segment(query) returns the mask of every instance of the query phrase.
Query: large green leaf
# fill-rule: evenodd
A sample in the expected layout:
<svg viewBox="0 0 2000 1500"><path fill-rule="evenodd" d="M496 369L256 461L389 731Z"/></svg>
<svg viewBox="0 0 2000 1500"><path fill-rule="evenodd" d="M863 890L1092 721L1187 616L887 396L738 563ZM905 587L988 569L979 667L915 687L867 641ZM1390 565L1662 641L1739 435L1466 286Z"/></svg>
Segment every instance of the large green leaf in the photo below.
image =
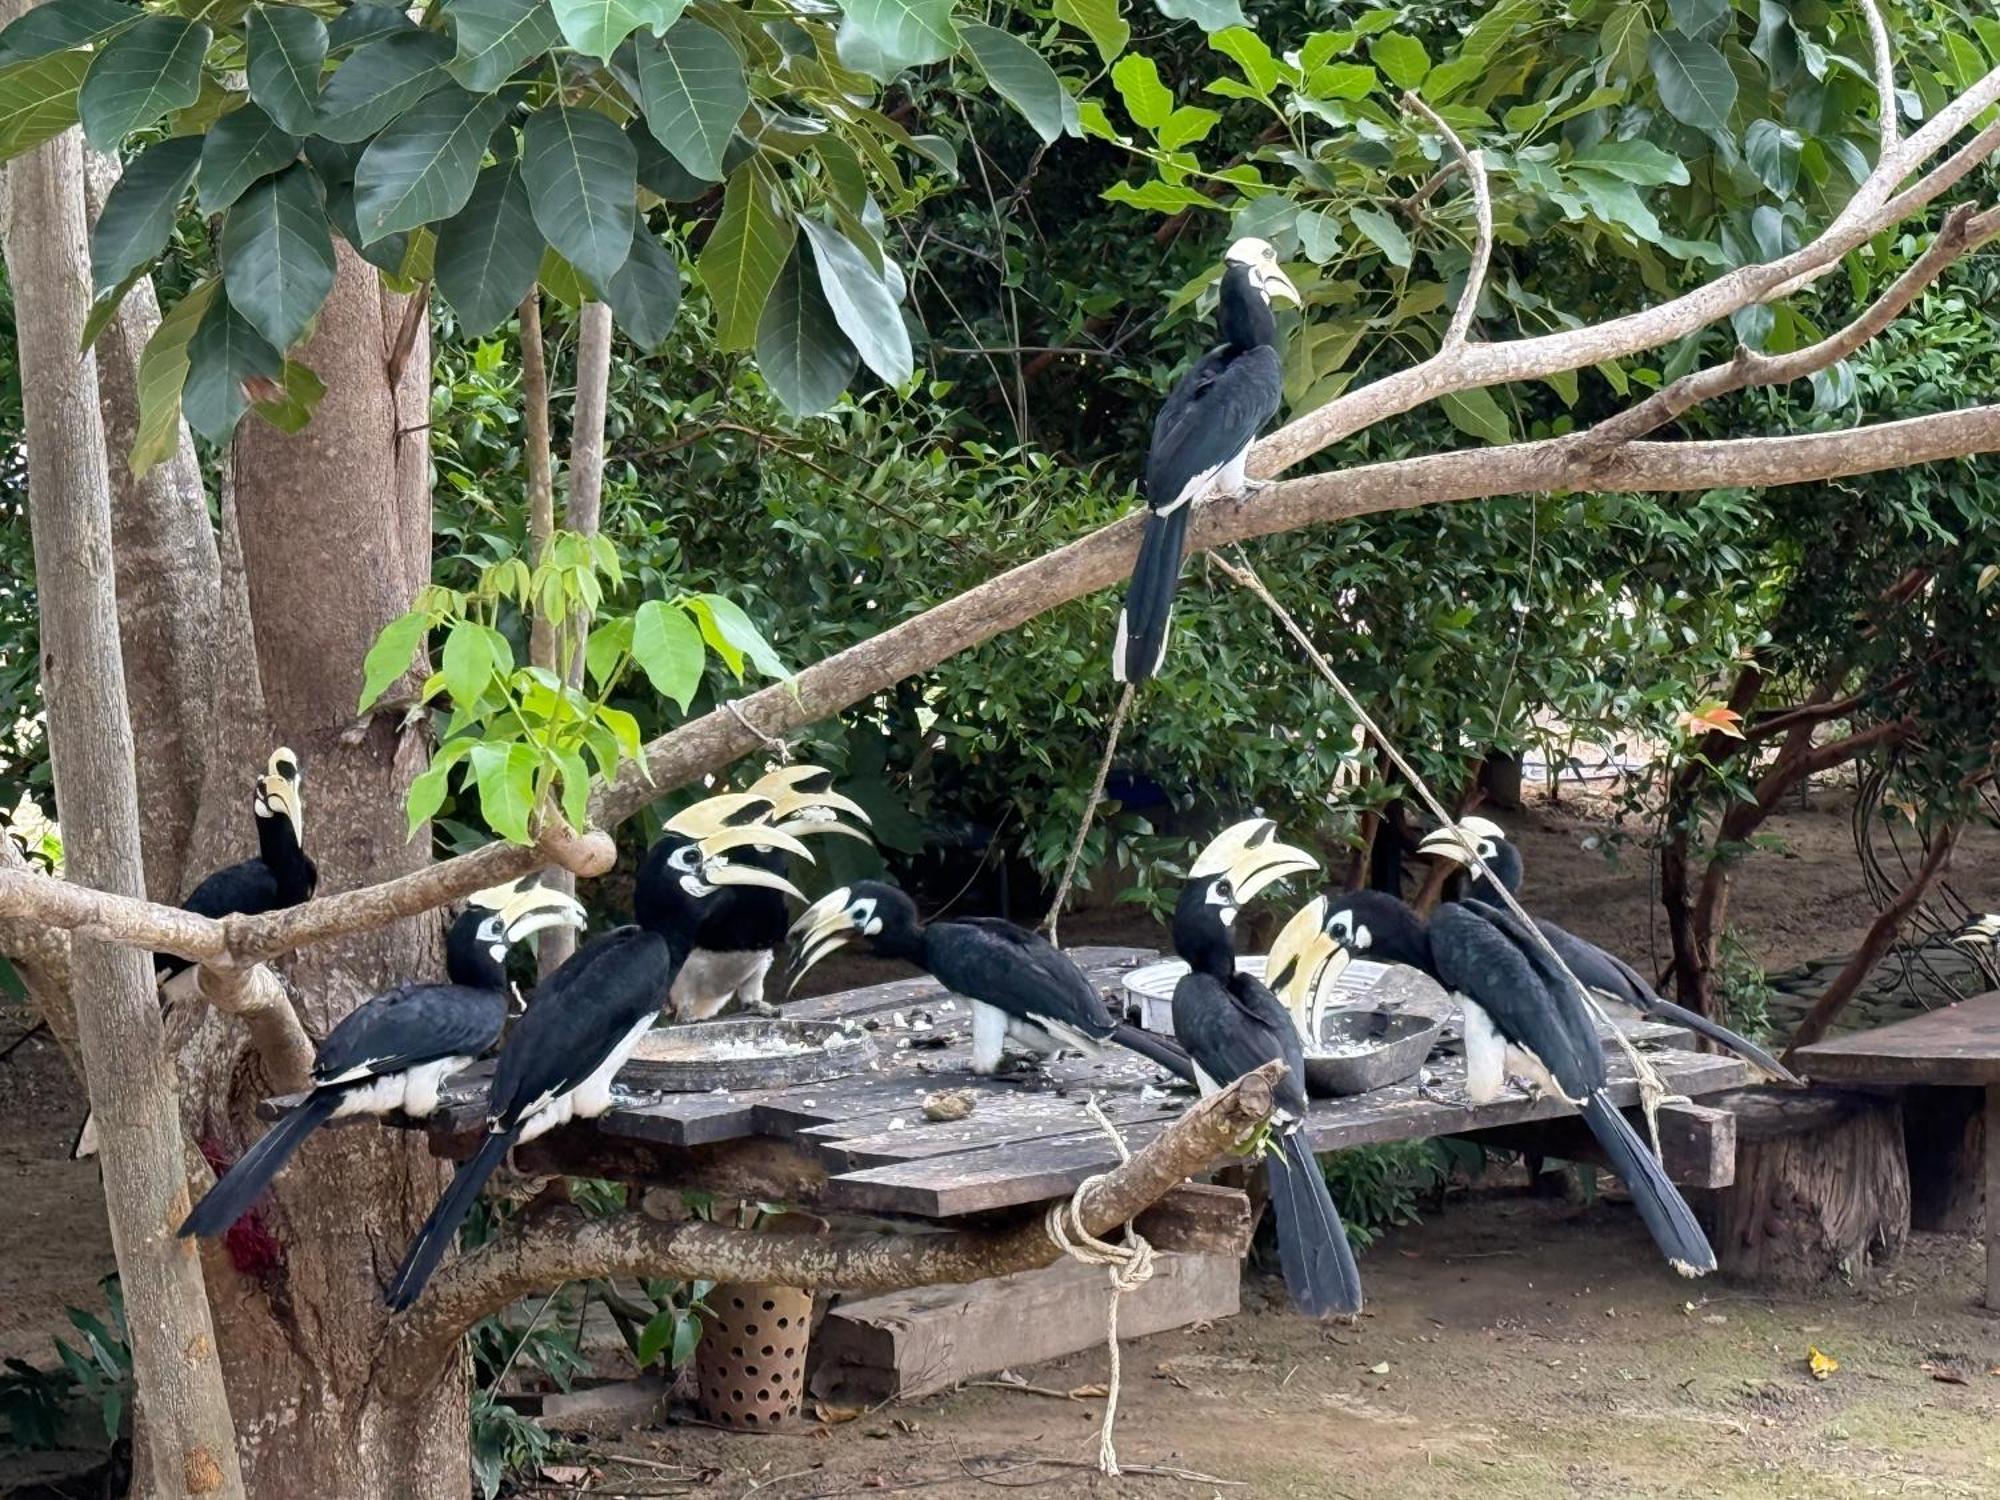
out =
<svg viewBox="0 0 2000 1500"><path fill-rule="evenodd" d="M495 833L515 843L528 843L530 838L530 819L534 806L534 779L541 760L533 746L518 741L506 744L480 743L471 748L470 760L479 796L482 816Z"/></svg>
<svg viewBox="0 0 2000 1500"><path fill-rule="evenodd" d="M502 324L534 285L543 250L543 239L534 221L517 159L487 167L480 175L463 210L439 228L433 271L438 289L457 314L462 332L481 336Z"/></svg>
<svg viewBox="0 0 2000 1500"><path fill-rule="evenodd" d="M1392 31L1374 37L1369 44L1371 60L1379 71L1400 88L1407 90L1416 89L1430 72L1431 62L1428 54L1420 41L1408 35Z"/></svg>
<svg viewBox="0 0 2000 1500"><path fill-rule="evenodd" d="M1476 387L1463 391L1447 393L1439 398L1449 421L1461 431L1492 444L1504 444L1512 439L1511 424L1490 389Z"/></svg>
<svg viewBox="0 0 2000 1500"><path fill-rule="evenodd" d="M410 30L383 35L360 47L342 63L327 82L320 98L317 132L332 141L347 143L365 141L421 98L450 81L444 68L454 52L450 41L438 33Z"/></svg>
<svg viewBox="0 0 2000 1500"><path fill-rule="evenodd" d="M560 44L563 39L554 11L544 0L451 0L446 9L456 36L457 52L448 69L462 86L478 92L494 90L528 60Z"/></svg>
<svg viewBox="0 0 2000 1500"><path fill-rule="evenodd" d="M637 160L637 174L640 185L667 202L686 203L697 201L713 190L715 184L692 173L654 137L641 118L635 117L626 127L627 137L633 141Z"/></svg>
<svg viewBox="0 0 2000 1500"><path fill-rule="evenodd" d="M1152 58L1141 53L1134 53L1121 58L1112 70L1112 78L1127 112L1136 124L1151 132L1156 132L1171 117L1175 104L1174 94L1161 80L1157 65Z"/></svg>
<svg viewBox="0 0 2000 1500"><path fill-rule="evenodd" d="M806 416L826 409L836 401L858 369L858 354L844 336L819 284L818 273L803 241L796 246L765 305L758 327L755 351L759 371L781 403L793 416Z"/></svg>
<svg viewBox="0 0 2000 1500"><path fill-rule="evenodd" d="M1409 239L1399 224L1385 212L1371 207L1357 207L1350 210L1349 219L1393 264L1406 269L1412 264L1412 252Z"/></svg>
<svg viewBox="0 0 2000 1500"><path fill-rule="evenodd" d="M1685 185L1690 181L1687 168L1677 157L1649 142L1637 140L1604 141L1578 152L1570 165L1596 171L1642 186Z"/></svg>
<svg viewBox="0 0 2000 1500"><path fill-rule="evenodd" d="M897 386L908 380L914 369L911 343L898 304L885 280L851 241L838 231L809 218L800 221L813 252L823 292L841 328L869 368L889 385Z"/></svg>
<svg viewBox="0 0 2000 1500"><path fill-rule="evenodd" d="M139 412L137 430L128 463L135 477L143 475L178 450L183 389L189 373L189 344L216 298L219 284L211 279L196 286L167 311L139 357L137 377Z"/></svg>
<svg viewBox="0 0 2000 1500"><path fill-rule="evenodd" d="M1674 33L1654 35L1649 45L1649 61L1662 104L1674 118L1696 129L1711 130L1725 126L1737 95L1738 83L1726 59L1711 43Z"/></svg>
<svg viewBox="0 0 2000 1500"><path fill-rule="evenodd" d="M753 347L762 310L795 238L777 188L762 161L755 161L731 175L725 192L721 219L705 244L697 265L715 311L718 341L723 350L738 351Z"/></svg>
<svg viewBox="0 0 2000 1500"><path fill-rule="evenodd" d="M256 103L247 103L218 120L202 139L198 199L203 215L217 214L231 206L252 183L279 170L296 159L300 144L298 136L282 128Z"/></svg>
<svg viewBox="0 0 2000 1500"><path fill-rule="evenodd" d="M637 221L630 254L614 276L602 286L603 298L612 308L617 325L648 353L658 348L670 332L681 301L682 283L677 260L646 227L643 217Z"/></svg>
<svg viewBox="0 0 2000 1500"><path fill-rule="evenodd" d="M1058 19L1088 34L1102 61L1108 65L1123 51L1130 38L1131 28L1120 16L1119 0L1055 0L1054 13Z"/></svg>
<svg viewBox="0 0 2000 1500"><path fill-rule="evenodd" d="M142 13L125 0L52 0L34 7L0 31L0 65L38 58L87 43L138 19Z"/></svg>
<svg viewBox="0 0 2000 1500"><path fill-rule="evenodd" d="M227 214L221 237L221 260L229 302L270 345L282 352L303 335L334 284L335 261L319 180L303 162L254 185Z"/></svg>
<svg viewBox="0 0 2000 1500"><path fill-rule="evenodd" d="M296 5L259 5L250 12L246 25L247 51L246 76L250 95L278 125L301 136L315 129L320 80L328 48L327 28L318 16Z"/></svg>
<svg viewBox="0 0 2000 1500"><path fill-rule="evenodd" d="M213 300L187 348L188 365L182 397L182 409L191 428L210 442L221 442L229 436L250 404L244 385L247 380L278 382L283 374L284 358L236 309L226 297Z"/></svg>
<svg viewBox="0 0 2000 1500"><path fill-rule="evenodd" d="M684 610L658 600L648 600L639 606L635 615L631 653L657 694L673 701L684 714L701 682L706 658L700 631Z"/></svg>
<svg viewBox="0 0 2000 1500"><path fill-rule="evenodd" d="M993 88L1025 118L1045 143L1055 141L1064 133L1068 98L1059 78L1034 48L1009 33L988 26L966 23L959 28L972 57Z"/></svg>
<svg viewBox="0 0 2000 1500"><path fill-rule="evenodd" d="M375 137L356 166L354 181L356 219L364 243L447 218L463 209L473 189L488 142L514 100L507 93L474 94L450 84L419 101Z"/></svg>
<svg viewBox="0 0 2000 1500"><path fill-rule="evenodd" d="M133 159L107 195L91 238L92 281L98 294L115 287L154 261L167 245L177 218L178 208L195 173L202 149L200 137L181 137L158 142Z"/></svg>
<svg viewBox="0 0 2000 1500"><path fill-rule="evenodd" d="M1248 22L1241 8L1240 0L1155 0L1157 9L1168 18L1193 21L1206 33L1213 33L1234 26L1246 26Z"/></svg>
<svg viewBox="0 0 2000 1500"><path fill-rule="evenodd" d="M525 128L522 171L535 219L546 240L593 283L603 287L615 274L630 252L636 215L636 153L631 142L612 120L591 110L557 105L543 108L530 116Z"/></svg>
<svg viewBox="0 0 2000 1500"><path fill-rule="evenodd" d="M839 55L848 65L885 80L909 67L941 61L955 51L959 40L952 20L952 0L840 0L845 19L836 38Z"/></svg>
<svg viewBox="0 0 2000 1500"><path fill-rule="evenodd" d="M673 25L685 8L688 0L552 0L553 13L564 37L579 51L607 62L620 44L635 30L645 26L660 35Z"/></svg>
<svg viewBox="0 0 2000 1500"><path fill-rule="evenodd" d="M327 28L329 48L333 53L356 48L380 37L413 31L418 28L404 7L393 3L380 3L376 0L361 0L361 3L346 4Z"/></svg>
<svg viewBox="0 0 2000 1500"><path fill-rule="evenodd" d="M76 123L78 93L94 55L81 51L65 51L0 68L0 163L55 137Z"/></svg>
<svg viewBox="0 0 2000 1500"><path fill-rule="evenodd" d="M682 19L660 40L641 40L636 49L640 101L650 133L690 172L711 182L724 177L723 156L733 130L749 103L749 92L736 50L719 32L693 19Z"/></svg>
<svg viewBox="0 0 2000 1500"><path fill-rule="evenodd" d="M424 610L412 610L385 626L364 658L364 680L357 713L365 713L393 683L410 670L416 650L427 634L428 617Z"/></svg>
<svg viewBox="0 0 2000 1500"><path fill-rule="evenodd" d="M192 24L174 15L148 15L113 39L96 54L77 98L78 113L88 142L100 151L113 152L127 135L195 102L200 92L202 60L212 36L207 26Z"/></svg>

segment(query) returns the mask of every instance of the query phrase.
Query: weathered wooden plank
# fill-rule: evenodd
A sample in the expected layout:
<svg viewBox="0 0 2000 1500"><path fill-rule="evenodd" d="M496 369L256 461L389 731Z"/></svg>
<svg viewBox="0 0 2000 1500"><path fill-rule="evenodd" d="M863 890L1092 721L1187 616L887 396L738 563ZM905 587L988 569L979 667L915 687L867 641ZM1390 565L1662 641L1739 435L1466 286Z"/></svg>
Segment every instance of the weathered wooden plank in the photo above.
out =
<svg viewBox="0 0 2000 1500"><path fill-rule="evenodd" d="M1240 1259L1250 1248L1256 1222L1248 1195L1239 1189L1213 1184L1187 1182L1178 1186L1140 1215L1134 1227L1158 1250L1184 1253L1224 1255Z"/></svg>
<svg viewBox="0 0 2000 1500"><path fill-rule="evenodd" d="M1091 1127L1080 1096L1017 1093L979 1098L971 1115L956 1121L929 1121L920 1115L907 1121L896 1120L877 1133L854 1135L810 1135L833 1173L898 1161L917 1160L1072 1133ZM1187 1093L1159 1091L1150 1099L1133 1092L1108 1093L1099 1098L1100 1108L1121 1129L1137 1124L1172 1119L1185 1110L1190 1097Z"/></svg>
<svg viewBox="0 0 2000 1500"><path fill-rule="evenodd" d="M1815 1080L1883 1084L1987 1086L2000 1083L2000 990L1873 1030L1852 1034L1799 1049L1793 1060L1798 1068Z"/></svg>
<svg viewBox="0 0 2000 1500"><path fill-rule="evenodd" d="M1992 1311L2000 1311L2000 1083L1989 1084L1986 1093L1985 1118L1985 1154L1986 1306Z"/></svg>
<svg viewBox="0 0 2000 1500"><path fill-rule="evenodd" d="M1733 1113L1696 1104L1666 1103L1657 1112L1661 1159L1670 1180L1682 1187L1724 1188L1734 1181L1737 1138ZM1467 1139L1501 1149L1604 1166L1607 1159L1586 1125L1574 1116L1561 1119L1466 1132ZM1628 1118L1643 1137L1647 1132L1642 1110L1627 1110Z"/></svg>
<svg viewBox="0 0 2000 1500"><path fill-rule="evenodd" d="M802 1019L850 1018L917 1006L948 994L942 985L925 974L792 1002L783 1005L785 1015ZM1157 950L1146 948L1089 946L1065 950L1099 988L1107 992L1115 988L1117 975L1158 957Z"/></svg>

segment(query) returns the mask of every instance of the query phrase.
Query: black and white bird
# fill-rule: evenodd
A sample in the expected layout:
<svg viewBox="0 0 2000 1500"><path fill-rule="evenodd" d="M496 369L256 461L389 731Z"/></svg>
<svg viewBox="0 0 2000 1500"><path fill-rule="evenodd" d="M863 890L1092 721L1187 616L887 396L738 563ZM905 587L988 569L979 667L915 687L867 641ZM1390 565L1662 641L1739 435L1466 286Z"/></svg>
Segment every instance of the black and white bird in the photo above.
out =
<svg viewBox="0 0 2000 1500"><path fill-rule="evenodd" d="M1779 1081L1801 1087L1803 1081L1765 1049L1722 1024L1664 999L1641 974L1615 955L1543 917L1534 917L1534 924L1569 969L1615 1017L1644 1019L1679 1026L1705 1037ZM1499 908L1502 903L1484 873L1477 873L1468 851L1474 851L1509 894L1518 896L1525 873L1521 854L1496 823L1475 816L1426 836L1419 852L1467 866L1472 875L1461 898Z"/></svg>
<svg viewBox="0 0 2000 1500"><path fill-rule="evenodd" d="M584 908L569 894L544 888L531 876L473 894L446 936L446 982L409 982L370 998L337 1024L317 1049L310 1091L284 1114L212 1187L178 1230L181 1237L221 1235L246 1212L309 1135L324 1123L357 1115L427 1117L435 1111L446 1082L498 1043L509 1011L504 961L509 946L551 926L585 927Z"/></svg>
<svg viewBox="0 0 2000 1500"><path fill-rule="evenodd" d="M1504 1094L1510 1072L1577 1108L1626 1187L1653 1237L1676 1272L1693 1277L1715 1269L1715 1257L1697 1221L1663 1168L1609 1097L1603 1045L1582 997L1510 912L1476 902L1445 903L1428 923L1403 901L1384 892L1358 891L1321 895L1303 907L1280 932L1266 963L1271 984L1282 994L1299 1036L1319 1036L1320 1015L1335 980L1354 955L1422 970L1445 987L1461 1010L1469 1103L1492 1103Z"/></svg>
<svg viewBox="0 0 2000 1500"><path fill-rule="evenodd" d="M1174 950L1191 967L1173 991L1172 1010L1175 1038L1188 1049L1204 1096L1273 1060L1284 1061L1287 1073L1278 1082L1274 1117L1281 1152L1267 1163L1269 1194L1281 1268L1294 1307L1310 1317L1359 1313L1363 1302L1358 1269L1322 1172L1303 1132L1308 1105L1301 1043L1290 1016L1271 990L1251 975L1237 971L1232 929L1242 906L1276 880L1319 868L1313 856L1279 842L1272 821L1254 818L1235 825L1209 844L1194 863L1178 900L1172 927Z"/></svg>
<svg viewBox="0 0 2000 1500"><path fill-rule="evenodd" d="M533 1003L511 1029L499 1053L489 1091L484 1139L470 1158L461 1163L383 1294L390 1308L405 1309L418 1298L486 1182L516 1144L536 1139L572 1119L598 1118L613 1106L615 1077L657 1019L660 1006L717 896L731 886L758 885L798 896L782 876L726 857L753 836L733 827L703 840L669 832L650 849L639 870L634 895L634 924L616 928L582 947L538 986Z"/></svg>
<svg viewBox="0 0 2000 1500"><path fill-rule="evenodd" d="M1949 939L1952 944L1972 949L1985 948L2000 950L2000 914L1978 914L1969 918Z"/></svg>
<svg viewBox="0 0 2000 1500"><path fill-rule="evenodd" d="M696 946L675 979L671 995L671 1015L680 1021L707 1020L724 1012L733 1002L741 1010L770 1013L764 998L765 980L776 953L784 944L791 919L782 893L765 887L738 887L723 893L701 925ZM814 765L794 765L772 769L737 799L717 796L668 821L665 830L699 838L729 826L771 829L771 842L746 846L734 858L781 875L800 837L837 834L873 843L866 830L841 821L843 812L866 824L870 818L858 804L832 789L832 772Z"/></svg>
<svg viewBox="0 0 2000 1500"><path fill-rule="evenodd" d="M1282 400L1282 374L1272 302L1274 295L1300 306L1300 294L1279 265L1275 249L1263 239L1245 237L1226 251L1217 307L1217 341L1174 388L1155 420L1142 487L1148 513L1112 655L1116 681L1140 683L1156 675L1164 658L1190 514L1194 506L1210 498L1242 496L1250 486L1245 469L1247 452Z"/></svg>
<svg viewBox="0 0 2000 1500"><path fill-rule="evenodd" d="M303 849L303 811L300 762L292 750L280 747L269 756L265 771L255 779L253 805L259 855L215 871L203 878L181 904L182 909L215 919L237 914L256 915L301 904L312 897L317 883L317 868ZM180 1002L194 998L197 971L189 961L174 954L155 954L155 974L165 1013L170 1016ZM75 1159L91 1158L98 1148L93 1114L86 1116L71 1151Z"/></svg>
<svg viewBox="0 0 2000 1500"><path fill-rule="evenodd" d="M792 986L817 963L848 942L862 939L873 954L912 963L970 1001L972 1020L972 1067L982 1077L998 1072L1009 1044L1041 1063L1067 1049L1098 1058L1107 1043L1129 1048L1185 1080L1194 1076L1185 1053L1168 1040L1113 1017L1100 994L1071 958L1039 935L1003 919L978 917L921 923L912 898L894 886L871 879L835 889L808 908L793 928Z"/></svg>

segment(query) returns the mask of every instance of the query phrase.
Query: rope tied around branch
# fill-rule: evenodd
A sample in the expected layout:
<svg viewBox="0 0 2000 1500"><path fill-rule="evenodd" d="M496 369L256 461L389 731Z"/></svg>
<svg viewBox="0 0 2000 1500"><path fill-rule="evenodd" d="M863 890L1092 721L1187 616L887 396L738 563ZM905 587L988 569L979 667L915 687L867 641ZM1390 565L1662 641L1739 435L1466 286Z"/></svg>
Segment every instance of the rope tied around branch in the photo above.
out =
<svg viewBox="0 0 2000 1500"><path fill-rule="evenodd" d="M1106 1335L1109 1360L1106 1406L1099 1434L1097 1466L1102 1473L1113 1477L1120 1475L1113 1435L1121 1388L1122 1369L1118 1328L1118 1309L1122 1296L1141 1287L1154 1275L1156 1251L1129 1220L1124 1224L1123 1243L1111 1243L1087 1232L1081 1209L1084 1197L1111 1173L1092 1175L1080 1183L1070 1199L1050 1205L1044 1225L1049 1239L1064 1253L1083 1264L1108 1267L1112 1291L1107 1306ZM1105 1115L1093 1094L1085 1100L1086 1112L1112 1142L1123 1166L1132 1159L1118 1129Z"/></svg>
<svg viewBox="0 0 2000 1500"><path fill-rule="evenodd" d="M768 733L750 721L737 700L725 700L723 706L736 720L740 725L760 741L768 753L774 756L781 765L789 765L793 758L790 746L786 740Z"/></svg>

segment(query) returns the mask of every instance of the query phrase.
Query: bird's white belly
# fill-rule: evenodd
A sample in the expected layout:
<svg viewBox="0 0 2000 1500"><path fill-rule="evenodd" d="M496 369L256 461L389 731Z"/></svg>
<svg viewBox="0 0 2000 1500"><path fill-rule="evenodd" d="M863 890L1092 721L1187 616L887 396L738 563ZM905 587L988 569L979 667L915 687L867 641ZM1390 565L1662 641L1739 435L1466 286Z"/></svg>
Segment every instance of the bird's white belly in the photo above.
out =
<svg viewBox="0 0 2000 1500"><path fill-rule="evenodd" d="M475 1059L463 1056L453 1056L417 1065L407 1069L377 1077L368 1083L345 1094L331 1117L337 1119L363 1115L379 1116L398 1111L415 1118L426 1118L437 1110L445 1080L472 1064Z"/></svg>
<svg viewBox="0 0 2000 1500"><path fill-rule="evenodd" d="M680 1020L704 1020L716 1016L733 997L741 996L747 1005L761 1001L765 977L774 958L770 950L721 951L697 950L691 954L677 974L670 991L673 1015Z"/></svg>
<svg viewBox="0 0 2000 1500"><path fill-rule="evenodd" d="M1484 1009L1461 993L1453 996L1461 1010L1467 1077L1467 1094L1473 1102L1483 1104L1497 1100L1505 1090L1509 1047Z"/></svg>

